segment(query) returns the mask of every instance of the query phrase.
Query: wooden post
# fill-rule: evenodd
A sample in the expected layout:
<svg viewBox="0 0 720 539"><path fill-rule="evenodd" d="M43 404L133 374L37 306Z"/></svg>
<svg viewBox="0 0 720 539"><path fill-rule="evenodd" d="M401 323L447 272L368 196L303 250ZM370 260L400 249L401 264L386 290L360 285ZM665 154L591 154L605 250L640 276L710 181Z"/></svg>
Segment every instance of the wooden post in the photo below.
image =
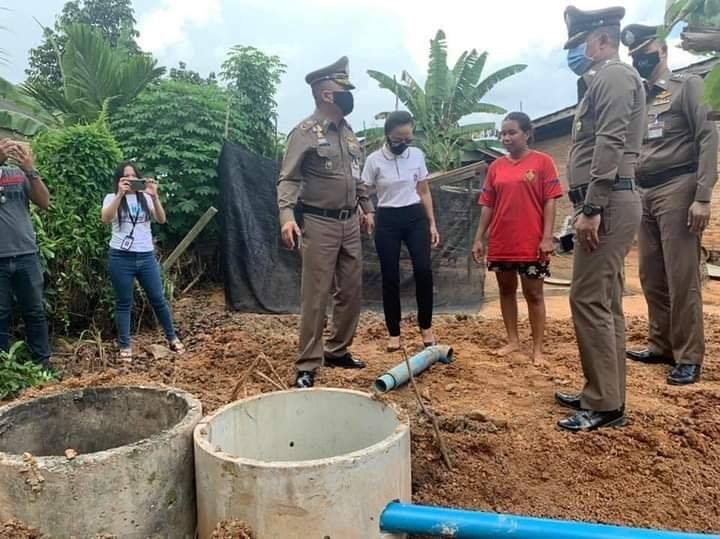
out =
<svg viewBox="0 0 720 539"><path fill-rule="evenodd" d="M169 270L195 239L218 212L217 208L210 207L200 218L193 227L163 263L163 270Z"/></svg>

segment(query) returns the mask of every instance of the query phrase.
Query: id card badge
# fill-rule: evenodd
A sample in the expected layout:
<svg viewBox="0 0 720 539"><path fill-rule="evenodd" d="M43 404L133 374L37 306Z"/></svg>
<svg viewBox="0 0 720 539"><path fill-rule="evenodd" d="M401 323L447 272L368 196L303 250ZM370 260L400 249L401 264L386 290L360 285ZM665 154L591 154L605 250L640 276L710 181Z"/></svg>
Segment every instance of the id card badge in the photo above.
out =
<svg viewBox="0 0 720 539"><path fill-rule="evenodd" d="M650 121L648 125L648 140L654 140L662 138L664 129L664 122L659 120L658 116L654 115L650 115Z"/></svg>
<svg viewBox="0 0 720 539"><path fill-rule="evenodd" d="M359 161L358 159L354 159L351 166L352 174L353 178L357 180L360 179L361 173Z"/></svg>
<svg viewBox="0 0 720 539"><path fill-rule="evenodd" d="M128 235L123 239L120 247L121 249L126 251L130 250L133 244L134 240L133 236Z"/></svg>

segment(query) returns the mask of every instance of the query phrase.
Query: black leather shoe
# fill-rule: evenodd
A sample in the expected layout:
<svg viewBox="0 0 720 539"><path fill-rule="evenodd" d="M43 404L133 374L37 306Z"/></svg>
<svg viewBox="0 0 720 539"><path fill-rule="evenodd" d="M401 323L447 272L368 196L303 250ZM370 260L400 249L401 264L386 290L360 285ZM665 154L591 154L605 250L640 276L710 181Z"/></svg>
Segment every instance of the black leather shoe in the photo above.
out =
<svg viewBox="0 0 720 539"><path fill-rule="evenodd" d="M573 432L590 431L606 427L618 427L626 425L626 420L623 409L607 412L600 412L589 410L582 410L567 418L558 422L558 426L563 429Z"/></svg>
<svg viewBox="0 0 720 539"><path fill-rule="evenodd" d="M675 360L671 357L653 353L648 349L638 351L626 350L626 357L634 361L650 364L660 364L675 365Z"/></svg>
<svg viewBox="0 0 720 539"><path fill-rule="evenodd" d="M353 357L350 353L346 353L345 355L338 358L330 356L326 354L325 356L324 365L328 367L336 367L350 369L362 369L366 367L366 364L362 361Z"/></svg>
<svg viewBox="0 0 720 539"><path fill-rule="evenodd" d="M667 377L667 383L671 385L686 385L693 384L699 381L701 376L701 371L702 369L700 365L692 364L678 364L672 369Z"/></svg>
<svg viewBox="0 0 720 539"><path fill-rule="evenodd" d="M296 377L295 386L298 388L313 388L314 384L315 375L313 371L298 371Z"/></svg>
<svg viewBox="0 0 720 539"><path fill-rule="evenodd" d="M555 399L557 403L568 408L574 409L579 411L583 409L581 403L581 399L579 394L567 394L559 392L555 392Z"/></svg>

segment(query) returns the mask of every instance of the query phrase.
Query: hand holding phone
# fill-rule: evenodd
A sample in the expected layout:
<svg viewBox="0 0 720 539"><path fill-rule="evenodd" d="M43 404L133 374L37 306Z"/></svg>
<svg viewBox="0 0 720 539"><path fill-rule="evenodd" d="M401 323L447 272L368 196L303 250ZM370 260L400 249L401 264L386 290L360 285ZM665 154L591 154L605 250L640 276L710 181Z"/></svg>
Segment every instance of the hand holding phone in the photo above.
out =
<svg viewBox="0 0 720 539"><path fill-rule="evenodd" d="M130 179L130 189L133 191L144 191L146 186L146 180L144 179L140 179L132 178L134 179Z"/></svg>

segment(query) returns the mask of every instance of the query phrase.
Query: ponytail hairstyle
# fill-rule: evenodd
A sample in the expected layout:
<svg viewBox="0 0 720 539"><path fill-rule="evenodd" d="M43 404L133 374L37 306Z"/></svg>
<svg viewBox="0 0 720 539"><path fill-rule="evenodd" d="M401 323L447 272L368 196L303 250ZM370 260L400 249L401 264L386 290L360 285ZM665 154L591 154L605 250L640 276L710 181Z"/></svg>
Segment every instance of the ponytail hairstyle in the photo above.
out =
<svg viewBox="0 0 720 539"><path fill-rule="evenodd" d="M114 189L114 193L117 193L120 180L124 177L124 172L125 168L130 167L134 170L135 174L138 179L143 178L135 163L128 161L119 165L115 172L113 185ZM135 192L138 202L143 214L143 217L150 221L150 212L148 204L144 194L141 192ZM123 214L129 217L130 213L129 206L125 197L124 196L117 212L118 225L120 226L122 222L122 218Z"/></svg>
<svg viewBox="0 0 720 539"><path fill-rule="evenodd" d="M530 117L526 114L522 112L511 112L505 117L503 121L515 121L523 132L528 135L528 144L534 143L534 129Z"/></svg>

